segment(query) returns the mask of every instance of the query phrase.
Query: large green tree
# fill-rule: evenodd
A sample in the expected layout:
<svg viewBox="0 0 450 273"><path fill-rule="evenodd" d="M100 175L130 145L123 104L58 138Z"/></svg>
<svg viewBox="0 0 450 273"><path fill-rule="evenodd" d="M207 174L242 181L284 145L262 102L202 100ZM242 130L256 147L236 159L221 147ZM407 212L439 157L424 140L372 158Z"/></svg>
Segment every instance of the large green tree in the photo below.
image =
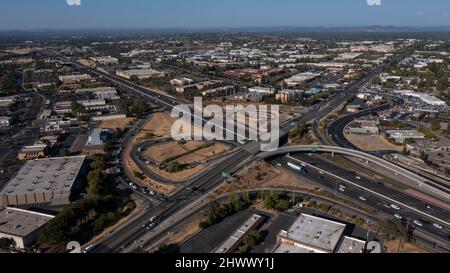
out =
<svg viewBox="0 0 450 273"><path fill-rule="evenodd" d="M90 174L87 175L88 182L87 194L98 196L107 195L109 192L107 177L104 171L100 169L96 169L88 173Z"/></svg>

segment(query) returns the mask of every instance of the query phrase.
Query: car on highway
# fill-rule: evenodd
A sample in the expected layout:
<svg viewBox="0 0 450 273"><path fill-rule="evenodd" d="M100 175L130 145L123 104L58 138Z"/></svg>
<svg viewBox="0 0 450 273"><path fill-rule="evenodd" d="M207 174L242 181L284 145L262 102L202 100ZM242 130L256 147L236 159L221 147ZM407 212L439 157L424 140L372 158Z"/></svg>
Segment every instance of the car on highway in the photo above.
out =
<svg viewBox="0 0 450 273"><path fill-rule="evenodd" d="M441 229L442 231L443 228L440 224L436 223L432 225L434 226L434 227L438 229Z"/></svg>
<svg viewBox="0 0 450 273"><path fill-rule="evenodd" d="M146 160L145 162L146 164L150 164L152 163L148 160Z"/></svg>
<svg viewBox="0 0 450 273"><path fill-rule="evenodd" d="M358 180L361 180L361 177L359 176L354 177Z"/></svg>
<svg viewBox="0 0 450 273"><path fill-rule="evenodd" d="M358 198L362 201L366 202L367 201L366 197L362 196L361 196Z"/></svg>
<svg viewBox="0 0 450 273"><path fill-rule="evenodd" d="M83 253L89 253L94 250L95 246L95 245L92 244L88 246L83 250Z"/></svg>
<svg viewBox="0 0 450 273"><path fill-rule="evenodd" d="M146 228L147 230L151 230L156 227L157 224L155 223L151 223L147 225Z"/></svg>
<svg viewBox="0 0 450 273"><path fill-rule="evenodd" d="M339 187L339 191L344 192L345 192L346 188L346 186L342 184L340 184Z"/></svg>
<svg viewBox="0 0 450 273"><path fill-rule="evenodd" d="M400 214L396 213L395 215L394 213L394 217L400 220L404 219L403 218Z"/></svg>
<svg viewBox="0 0 450 273"><path fill-rule="evenodd" d="M418 220L414 220L413 223L418 226L422 227L423 225L423 223Z"/></svg>
<svg viewBox="0 0 450 273"><path fill-rule="evenodd" d="M389 206L393 209L398 210L402 209L400 207L394 204L392 204Z"/></svg>
<svg viewBox="0 0 450 273"><path fill-rule="evenodd" d="M150 218L149 222L151 223L155 222L160 218L158 216L154 216Z"/></svg>

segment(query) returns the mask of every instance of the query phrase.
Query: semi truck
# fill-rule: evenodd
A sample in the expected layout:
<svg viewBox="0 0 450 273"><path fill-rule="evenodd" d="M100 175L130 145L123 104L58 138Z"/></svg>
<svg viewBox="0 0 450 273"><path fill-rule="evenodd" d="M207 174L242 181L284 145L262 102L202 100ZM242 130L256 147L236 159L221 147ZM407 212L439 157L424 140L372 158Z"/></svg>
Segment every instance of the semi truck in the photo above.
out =
<svg viewBox="0 0 450 273"><path fill-rule="evenodd" d="M294 170L302 174L308 174L309 172L309 171L306 165L302 164L300 166L291 162L289 162L287 163L288 167L289 167Z"/></svg>

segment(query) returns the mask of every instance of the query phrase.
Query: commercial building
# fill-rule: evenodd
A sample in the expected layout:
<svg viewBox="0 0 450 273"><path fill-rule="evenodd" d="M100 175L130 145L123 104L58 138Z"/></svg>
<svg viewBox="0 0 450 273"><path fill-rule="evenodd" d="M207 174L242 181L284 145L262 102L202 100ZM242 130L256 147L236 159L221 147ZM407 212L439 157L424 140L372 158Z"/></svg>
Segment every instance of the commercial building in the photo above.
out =
<svg viewBox="0 0 450 273"><path fill-rule="evenodd" d="M306 72L304 73L300 73L293 76L289 78L284 80L284 81L288 86L293 87L300 85L315 79L321 76L321 74L319 73Z"/></svg>
<svg viewBox="0 0 450 273"><path fill-rule="evenodd" d="M276 99L280 102L282 103L286 103L290 101L295 100L301 97L304 93L304 91L302 90L295 90L285 89L287 90L283 90L279 91L276 95Z"/></svg>
<svg viewBox="0 0 450 273"><path fill-rule="evenodd" d="M247 233L251 230L255 228L261 223L263 219L260 215L255 214L252 216L241 226L224 242L213 252L216 253L230 253L234 251L241 243Z"/></svg>
<svg viewBox="0 0 450 273"><path fill-rule="evenodd" d="M76 84L84 81L88 81L92 80L92 77L90 75L84 74L82 75L74 75L64 76L60 76L59 79L63 84Z"/></svg>
<svg viewBox="0 0 450 273"><path fill-rule="evenodd" d="M309 95L308 96L320 93L323 91L319 88L312 88L310 89L305 91L305 95Z"/></svg>
<svg viewBox="0 0 450 273"><path fill-rule="evenodd" d="M55 216L14 208L10 208L6 208L0 209L0 238L6 238L14 240L16 248L23 249L28 246L34 243L40 230Z"/></svg>
<svg viewBox="0 0 450 273"><path fill-rule="evenodd" d="M171 85L174 86L182 86L191 84L195 81L194 80L187 78L184 78L180 79L172 79L170 82Z"/></svg>
<svg viewBox="0 0 450 273"><path fill-rule="evenodd" d="M78 103L85 107L86 110L91 111L108 110L115 107L112 105L108 105L104 99L97 99L93 100L82 100L78 101Z"/></svg>
<svg viewBox="0 0 450 273"><path fill-rule="evenodd" d="M97 128L93 130L88 139L87 145L90 146L102 146L107 140L111 138L112 134L112 133L109 129L105 129Z"/></svg>
<svg viewBox="0 0 450 273"><path fill-rule="evenodd" d="M394 94L392 95L397 95L407 97L411 97L419 99L424 103L425 103L432 106L446 106L446 102L439 99L426 93L415 92L410 90L397 90L390 93Z"/></svg>
<svg viewBox="0 0 450 273"><path fill-rule="evenodd" d="M346 236L344 236L336 253L362 253L365 251L366 247L366 241L361 240L354 238Z"/></svg>
<svg viewBox="0 0 450 273"><path fill-rule="evenodd" d="M117 100L121 98L117 95L117 90L113 87L99 87L97 88L80 89L76 90L76 93L91 93L95 94L98 99L109 100Z"/></svg>
<svg viewBox="0 0 450 273"><path fill-rule="evenodd" d="M341 223L310 215L305 214L301 214L288 231L283 230L279 233L278 238L279 244L274 253L331 253L335 252L344 233L346 225Z"/></svg>
<svg viewBox="0 0 450 273"><path fill-rule="evenodd" d="M275 90L274 88L264 87L251 87L253 88L248 88L248 92L253 93L255 93L265 95L271 95L275 94Z"/></svg>
<svg viewBox="0 0 450 273"><path fill-rule="evenodd" d="M7 96L3 97L0 97L0 105L3 106L8 106L12 104L17 100L17 96Z"/></svg>
<svg viewBox="0 0 450 273"><path fill-rule="evenodd" d="M424 139L425 137L425 135L415 130L388 130L386 133L397 142L399 143L403 143L406 139Z"/></svg>
<svg viewBox="0 0 450 273"><path fill-rule="evenodd" d="M18 159L21 160L27 160L46 157L47 153L47 145L35 145L31 146L25 146L19 151L18 155Z"/></svg>
<svg viewBox="0 0 450 273"><path fill-rule="evenodd" d="M380 131L378 126L379 124L379 120L355 120L348 128L348 129L351 133L360 134L379 134Z"/></svg>
<svg viewBox="0 0 450 273"><path fill-rule="evenodd" d="M341 53L343 54L338 54L340 55L336 58L334 59L337 61L345 61L354 60L362 55L362 53Z"/></svg>
<svg viewBox="0 0 450 273"><path fill-rule="evenodd" d="M305 60L312 59L310 60L319 59L324 59L329 57L329 55L325 54L294 54L289 56L289 58L291 58L299 60Z"/></svg>
<svg viewBox="0 0 450 273"><path fill-rule="evenodd" d="M102 57L91 57L90 59L95 62L102 65L116 65L120 62L119 61L117 58L109 56L106 56Z"/></svg>
<svg viewBox="0 0 450 273"><path fill-rule="evenodd" d="M136 77L141 80L156 78L160 78L165 76L165 73L163 72L152 69L133 69L129 70L118 70L116 71L116 75L130 80L134 77Z"/></svg>
<svg viewBox="0 0 450 273"><path fill-rule="evenodd" d="M348 104L346 108L346 111L350 113L357 113L362 110L363 106L359 103L351 103L353 104Z"/></svg>
<svg viewBox="0 0 450 273"><path fill-rule="evenodd" d="M219 97L226 96L230 95L234 93L236 89L234 86L223 86L225 87L220 87L212 89L207 90L202 92L202 96L211 97Z"/></svg>
<svg viewBox="0 0 450 273"><path fill-rule="evenodd" d="M0 193L0 200L3 206L24 206L40 204L59 205L69 204L79 189L85 160L85 156L76 156L74 157L67 157L39 159L27 161L23 167L19 171L9 182Z"/></svg>
<svg viewBox="0 0 450 273"><path fill-rule="evenodd" d="M57 113L57 114L61 114L70 113L72 112L72 102L70 101L63 101L61 102L56 102L53 106L53 111Z"/></svg>

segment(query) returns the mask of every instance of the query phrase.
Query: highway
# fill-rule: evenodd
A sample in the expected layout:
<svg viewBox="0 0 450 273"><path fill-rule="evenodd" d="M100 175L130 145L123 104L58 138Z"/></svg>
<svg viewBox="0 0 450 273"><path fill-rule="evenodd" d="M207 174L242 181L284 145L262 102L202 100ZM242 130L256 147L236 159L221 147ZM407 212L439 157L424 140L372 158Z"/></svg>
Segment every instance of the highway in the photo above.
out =
<svg viewBox="0 0 450 273"><path fill-rule="evenodd" d="M222 175L223 171L232 173L238 170L247 161L260 152L258 148L258 143L253 142L249 142L240 148L233 154L222 161L209 171L196 178L192 183L168 198L168 200L159 204L145 212L142 216L128 223L120 229L121 230L101 243L95 248L94 252L116 252L121 249L124 249L147 233L147 230L143 226L151 216L159 216L162 222L168 219L176 212L186 204L192 203L201 196L207 195L207 192L224 182ZM375 75L380 73L381 69L376 69L362 80L350 84L342 92L337 92L328 99L311 108L308 112L301 116L289 121L281 126L280 134L280 138L284 137L293 129L303 122L312 122L324 117L348 100L348 98L358 92L363 85ZM163 107L169 110L181 103L174 99L149 90L133 83L103 72L85 67L77 63L71 61L71 63L80 68L87 69L91 73L109 80L113 83L146 98ZM187 190L187 187L201 189L198 191ZM420 180L421 184L426 181Z"/></svg>
<svg viewBox="0 0 450 273"><path fill-rule="evenodd" d="M369 152L363 151L348 140L345 135L345 130L346 126L356 119L389 109L392 106L389 104L385 104L380 106L368 109L357 113L344 116L338 119L328 126L327 133L331 139L332 142L338 146L343 148L366 152L366 153L382 158L386 155L395 154L399 151L383 150ZM416 175L420 176L427 181L426 183L432 186L439 188L448 193L450 188L447 183L438 180L430 176L432 175L419 175L417 172L413 171Z"/></svg>
<svg viewBox="0 0 450 273"><path fill-rule="evenodd" d="M162 222L166 220L185 205L193 202L197 199L199 194L202 195L216 187L217 183L224 182L224 179L221 174L226 171L232 173L240 168L240 164L244 163L249 156L249 153L241 150L225 159L222 164L218 164L216 168L212 169L207 173L196 179L193 183L189 184L189 188L197 188L199 192L190 191L187 186L170 197L167 201L159 204L149 210L142 216L130 223L117 234L106 241L103 242L95 248L94 252L105 253L110 252L114 252L123 248L142 236L149 232L142 226L153 216L159 216Z"/></svg>
<svg viewBox="0 0 450 273"><path fill-rule="evenodd" d="M333 146L313 145L302 145L298 146L287 146L279 148L278 151L261 153L256 156L260 159L265 159L273 157L280 156L290 153L300 153L323 152L335 154L339 154L347 156L359 158L382 167L387 170L392 172L397 175L403 176L411 181L415 181L415 185L412 184L408 186L422 192L426 192L435 197L446 202L450 202L449 189L439 184L433 182L406 169L402 168L395 164L382 158L360 151Z"/></svg>
<svg viewBox="0 0 450 273"><path fill-rule="evenodd" d="M350 198L362 205L370 207L382 212L394 219L401 216L401 220L408 224L411 228L420 230L435 238L448 248L450 244L450 226L435 227L435 217L429 217L423 214L432 214L444 219L448 222L450 218L449 211L409 196L392 188L383 185L364 177L358 179L352 171L346 170L315 157L302 154L295 154L295 155L278 159L271 162L275 164L280 164L300 176L303 175L287 166L287 161L299 165L303 164L307 166L309 171L306 177L332 190L338 196L342 195ZM414 210L409 209L407 206L416 206L427 213L419 213ZM399 200L393 203L390 199ZM408 204L405 208L404 204ZM380 194L373 194L375 192Z"/></svg>

